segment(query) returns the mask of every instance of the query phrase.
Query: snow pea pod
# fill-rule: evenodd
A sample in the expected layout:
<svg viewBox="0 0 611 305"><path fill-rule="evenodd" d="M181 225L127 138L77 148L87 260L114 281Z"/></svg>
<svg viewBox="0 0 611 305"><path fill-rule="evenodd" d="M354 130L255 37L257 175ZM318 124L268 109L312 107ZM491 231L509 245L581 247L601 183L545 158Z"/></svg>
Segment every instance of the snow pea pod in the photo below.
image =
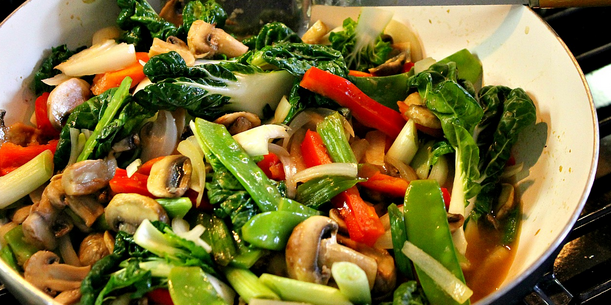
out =
<svg viewBox="0 0 611 305"><path fill-rule="evenodd" d="M405 224L407 240L434 258L464 283L465 279L460 267L449 226L441 189L436 180L413 180L410 184L405 196L404 207ZM426 296L431 304L458 304L454 299L443 291L438 286L426 273L416 266L416 271ZM470 303L466 300L465 304Z"/></svg>
<svg viewBox="0 0 611 305"><path fill-rule="evenodd" d="M198 267L175 267L171 269L168 278L168 287L173 303L177 305L188 304L199 304L226 305L225 301L218 295L210 281L202 269Z"/></svg>
<svg viewBox="0 0 611 305"><path fill-rule="evenodd" d="M251 218L242 228L242 233L243 239L253 245L264 249L275 250L279 251L284 249L294 227L310 216L287 211L274 211L272 212L266 212L258 214Z"/></svg>

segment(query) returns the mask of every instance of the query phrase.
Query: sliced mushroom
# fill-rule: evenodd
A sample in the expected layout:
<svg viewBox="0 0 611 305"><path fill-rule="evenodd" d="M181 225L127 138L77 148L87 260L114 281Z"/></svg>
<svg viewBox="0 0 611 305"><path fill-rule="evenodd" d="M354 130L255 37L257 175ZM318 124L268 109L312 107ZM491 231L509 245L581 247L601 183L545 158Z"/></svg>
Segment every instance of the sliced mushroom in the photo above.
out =
<svg viewBox="0 0 611 305"><path fill-rule="evenodd" d="M26 280L49 295L54 296L59 292L76 289L80 288L81 282L90 270L90 266L78 267L59 263L60 259L55 253L48 251L38 251L29 258L24 267L24 276Z"/></svg>
<svg viewBox="0 0 611 305"><path fill-rule="evenodd" d="M213 24L207 23L201 20L196 20L189 29L187 41L189 48L196 58L210 58L217 54L223 54L230 58L242 55L248 51L248 47L221 29L215 27Z"/></svg>
<svg viewBox="0 0 611 305"><path fill-rule="evenodd" d="M66 194L72 196L87 195L92 194L108 186L108 184L114 175L114 170L109 169L107 162L102 159L98 159L96 160L87 160L75 163L69 166L64 170L61 181L62 181L62 186Z"/></svg>
<svg viewBox="0 0 611 305"><path fill-rule="evenodd" d="M153 199L149 197L132 193L122 193L114 196L108 205L105 210L105 216L107 224L115 231L124 231L133 234L142 221L145 219L152 221L161 221L167 223L169 222L169 218L163 207Z"/></svg>
<svg viewBox="0 0 611 305"><path fill-rule="evenodd" d="M183 0L168 0L160 12L159 16L178 27L183 24L182 12L183 8Z"/></svg>
<svg viewBox="0 0 611 305"><path fill-rule="evenodd" d="M192 169L192 166L189 158L181 155L171 155L165 157L154 164L151 169L150 175L147 181L147 188L150 193L157 197L168 198L172 198L181 197L187 191L189 187Z"/></svg>
<svg viewBox="0 0 611 305"><path fill-rule="evenodd" d="M321 284L327 284L330 277L330 269L333 263L343 261L352 262L364 270L366 274L371 288L374 284L377 271L377 263L374 259L342 245L338 244L336 239L338 228L338 224L330 218L323 216L314 216L307 219L294 228L286 247L286 256L287 270L290 277L296 279L303 281Z"/></svg>
<svg viewBox="0 0 611 305"><path fill-rule="evenodd" d="M65 121L73 109L87 100L91 97L90 86L88 82L78 78L72 78L63 82L57 86L51 91L47 101L47 107L49 119L52 125L57 129L61 129Z"/></svg>
<svg viewBox="0 0 611 305"><path fill-rule="evenodd" d="M80 245L78 254L79 260L82 265L92 265L104 257L112 253L112 249L109 249L105 237L106 233L99 232L91 234L84 238Z"/></svg>
<svg viewBox="0 0 611 305"><path fill-rule="evenodd" d="M241 112L228 113L218 118L213 122L225 125L230 134L234 135L247 130L261 125L261 121L257 114L243 111Z"/></svg>
<svg viewBox="0 0 611 305"><path fill-rule="evenodd" d="M376 67L372 68L368 70L372 75L377 76L385 76L397 74L401 72L405 63L407 58L407 54L405 52L401 52L401 53L388 60L382 64Z"/></svg>
<svg viewBox="0 0 611 305"><path fill-rule="evenodd" d="M387 250L371 247L361 243L356 242L346 237L338 235L338 241L342 244L363 254L374 259L377 264L377 271L374 285L372 290L373 294L383 298L394 291L396 284L396 271L394 258L389 254Z"/></svg>
<svg viewBox="0 0 611 305"><path fill-rule="evenodd" d="M436 129L441 129L441 123L439 119L426 107L423 100L418 92L414 92L408 96L404 102L408 107L407 111L404 114L414 121L416 123L423 126Z"/></svg>
<svg viewBox="0 0 611 305"><path fill-rule="evenodd" d="M318 20L303 34L302 39L303 42L309 44L320 44L320 43L323 38L329 31L329 29L327 25L320 20Z"/></svg>
<svg viewBox="0 0 611 305"><path fill-rule="evenodd" d="M12 222L19 224L23 223L28 216L29 216L32 205L26 205L14 211L14 212L11 218Z"/></svg>
<svg viewBox="0 0 611 305"><path fill-rule="evenodd" d="M82 295L79 287L75 289L63 291L57 295L54 299L55 302L65 305L76 304L79 302Z"/></svg>
<svg viewBox="0 0 611 305"><path fill-rule="evenodd" d="M104 212L104 207L98 201L97 196L91 195L85 196L66 196L66 201L69 208L81 219L82 219L87 227L91 227L100 215L101 216Z"/></svg>
<svg viewBox="0 0 611 305"><path fill-rule="evenodd" d="M187 66L193 66L195 62L195 58L193 54L185 42L178 38L173 36L169 36L166 41L164 41L158 38L153 38L153 43L148 53L149 57L152 57L161 54L167 53L171 51L175 51L182 57L185 62Z"/></svg>
<svg viewBox="0 0 611 305"><path fill-rule="evenodd" d="M44 190L40 201L33 205L27 218L23 221L22 226L25 239L27 242L36 246L40 249L47 249L52 250L57 247L57 241L55 231L63 227L60 231L65 231L65 226L57 225L65 222L57 221L63 218L58 217L65 206L64 200L65 194L61 185L61 176L54 176L49 184Z"/></svg>

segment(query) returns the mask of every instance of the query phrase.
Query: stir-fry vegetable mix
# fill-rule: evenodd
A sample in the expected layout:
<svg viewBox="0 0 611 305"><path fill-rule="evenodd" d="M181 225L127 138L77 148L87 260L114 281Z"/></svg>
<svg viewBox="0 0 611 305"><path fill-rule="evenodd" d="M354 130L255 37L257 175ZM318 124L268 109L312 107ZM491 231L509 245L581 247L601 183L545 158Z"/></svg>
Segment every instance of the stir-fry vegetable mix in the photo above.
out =
<svg viewBox="0 0 611 305"><path fill-rule="evenodd" d="M469 275L478 264L469 253L476 251L470 241L493 236L496 247L515 248L520 212L512 185L504 182L521 168L512 159L511 149L520 131L536 121L535 105L523 90L497 86L474 87L481 82L482 65L466 48L440 60L411 58L412 44L393 40L393 34L383 32L393 13L371 8L363 9L358 20L346 19L341 28L331 31L319 21L302 38L282 23L265 24L258 34L241 40L222 30L229 17L215 1L170 1L159 14L144 0L116 0L121 10L116 26L96 32L92 46L71 50L62 45L53 48L35 76L36 107L34 128L23 124L2 127L0 154L0 206L5 223L0 228L1 258L30 282L63 303L108 304L142 298L157 304L266 304L264 299L324 304L466 304L479 287L469 287Z"/></svg>

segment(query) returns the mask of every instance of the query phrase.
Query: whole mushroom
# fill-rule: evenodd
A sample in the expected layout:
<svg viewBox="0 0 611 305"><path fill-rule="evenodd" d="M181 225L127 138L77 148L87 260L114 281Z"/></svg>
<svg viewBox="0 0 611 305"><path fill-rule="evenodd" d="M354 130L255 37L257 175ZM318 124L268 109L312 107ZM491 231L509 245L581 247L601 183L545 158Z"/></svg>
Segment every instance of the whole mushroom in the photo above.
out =
<svg viewBox="0 0 611 305"><path fill-rule="evenodd" d="M337 238L338 224L330 218L323 216L314 216L307 219L295 227L290 237L286 247L286 257L287 269L289 277L302 281L323 284L327 284L331 276L330 271L332 265L336 262L350 262L355 264L365 271L371 289L375 282L377 271L377 263L375 259L360 253L350 248L344 246L337 243Z"/></svg>
<svg viewBox="0 0 611 305"><path fill-rule="evenodd" d="M90 270L90 266L78 267L59 263L60 259L55 253L48 251L38 251L30 257L24 266L24 276L26 280L49 295L54 296L59 292L76 289L80 288L81 282Z"/></svg>
<svg viewBox="0 0 611 305"><path fill-rule="evenodd" d="M105 216L107 224L115 231L124 231L128 233L133 234L144 219L152 221L161 221L167 223L169 222L169 218L163 207L153 199L149 197L133 193L122 193L114 196L108 205L105 210Z"/></svg>
<svg viewBox="0 0 611 305"><path fill-rule="evenodd" d="M71 78L56 86L50 93L47 102L47 107L49 120L56 129L61 129L64 123L74 108L78 106L90 98L91 96L90 86L88 82L78 78Z"/></svg>

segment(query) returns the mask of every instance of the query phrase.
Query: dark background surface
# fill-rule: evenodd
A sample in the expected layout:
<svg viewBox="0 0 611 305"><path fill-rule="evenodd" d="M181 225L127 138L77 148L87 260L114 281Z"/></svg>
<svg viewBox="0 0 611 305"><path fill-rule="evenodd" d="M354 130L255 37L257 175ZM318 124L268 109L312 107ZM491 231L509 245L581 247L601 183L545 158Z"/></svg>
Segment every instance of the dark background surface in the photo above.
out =
<svg viewBox="0 0 611 305"><path fill-rule="evenodd" d="M546 292L552 304L611 304L611 219L610 213L604 213L595 223L583 222L577 225L585 224L579 231L571 236L555 261L552 275L559 279L570 294L553 287ZM611 16L611 7L599 7L597 8L541 9L535 10L558 34L575 56L587 78L602 69L611 68L611 27L609 23ZM611 99L604 98L595 101L601 130L601 149L597 177L587 204L582 215L601 210L611 210L611 136L611 105ZM21 4L23 0L0 0L0 20L2 20ZM15 304L19 303L4 289L0 289L0 304ZM595 88L590 84L593 89L611 91L611 76L601 88ZM525 304L547 304L537 298L533 299L526 297Z"/></svg>

